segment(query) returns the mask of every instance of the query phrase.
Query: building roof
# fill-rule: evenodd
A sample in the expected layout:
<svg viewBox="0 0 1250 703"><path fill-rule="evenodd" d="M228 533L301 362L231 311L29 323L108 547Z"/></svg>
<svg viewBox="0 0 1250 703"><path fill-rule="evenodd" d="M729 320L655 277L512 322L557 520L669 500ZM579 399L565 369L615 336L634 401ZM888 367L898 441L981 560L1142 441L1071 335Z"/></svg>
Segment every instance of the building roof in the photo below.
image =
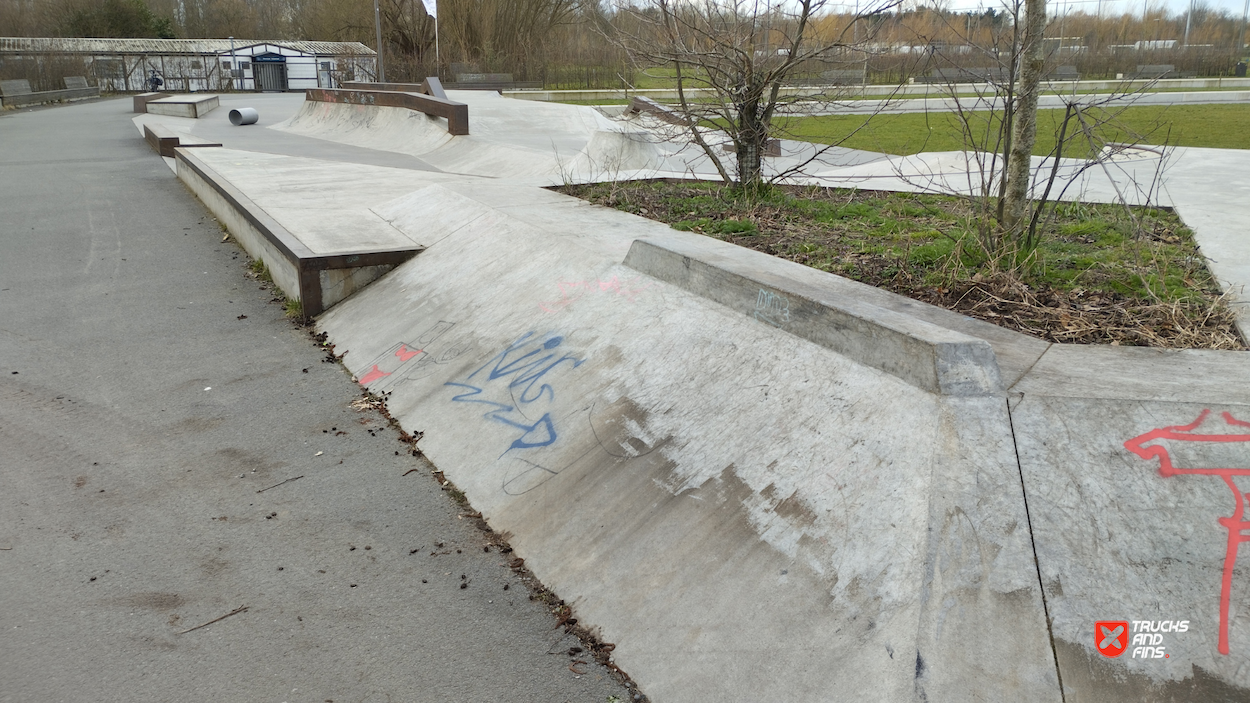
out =
<svg viewBox="0 0 1250 703"><path fill-rule="evenodd" d="M215 54L229 53L232 42L228 39L164 39L142 38L58 38L0 37L0 53L61 53L98 54ZM264 44L279 46L307 54L342 56L347 55L375 56L374 50L359 42L341 42L286 40L257 40L236 38L232 41L235 48Z"/></svg>

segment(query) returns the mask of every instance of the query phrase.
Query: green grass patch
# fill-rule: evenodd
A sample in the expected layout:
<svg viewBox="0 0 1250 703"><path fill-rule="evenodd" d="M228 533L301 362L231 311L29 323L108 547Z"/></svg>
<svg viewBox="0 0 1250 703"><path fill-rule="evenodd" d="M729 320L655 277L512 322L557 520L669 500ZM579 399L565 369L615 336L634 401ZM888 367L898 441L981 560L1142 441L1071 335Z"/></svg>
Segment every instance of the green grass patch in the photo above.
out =
<svg viewBox="0 0 1250 703"><path fill-rule="evenodd" d="M1190 232L1172 212L1106 205L1060 204L1037 250L1023 268L1009 275L987 260L978 244L978 214L967 199L935 195L774 186L750 194L714 183L655 181L562 187L558 190L601 204L668 223L677 229L699 233L924 300L1055 341L1189 347L1244 348Z"/></svg>
<svg viewBox="0 0 1250 703"><path fill-rule="evenodd" d="M1094 132L1099 139L1111 142L1137 142L1146 144L1238 149L1250 149L1250 105L1180 105L1176 106L1138 106L1091 114L1091 121L1110 120ZM923 152L964 150L968 147L959 118L953 113L935 112L931 113L884 114L872 116L842 115L796 118L778 124L791 138L900 155ZM1039 110L1036 155L1049 155L1055 147L1064 110ZM993 150L992 133L997 131L997 113L975 112L968 121L973 126L974 142L979 150ZM1071 125L1064 151L1067 156L1079 157L1089 154L1088 140L1073 133Z"/></svg>

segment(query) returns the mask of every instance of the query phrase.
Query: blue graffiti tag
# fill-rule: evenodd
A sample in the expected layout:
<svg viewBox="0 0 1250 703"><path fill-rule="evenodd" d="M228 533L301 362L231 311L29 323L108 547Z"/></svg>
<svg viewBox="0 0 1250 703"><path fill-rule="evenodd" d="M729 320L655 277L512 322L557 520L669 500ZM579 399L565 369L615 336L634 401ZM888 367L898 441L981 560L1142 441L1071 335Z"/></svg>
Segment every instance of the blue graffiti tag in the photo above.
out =
<svg viewBox="0 0 1250 703"><path fill-rule="evenodd" d="M555 350L564 342L564 337L553 335L534 345L537 340L530 341L535 334L532 330L521 337L469 375L463 382L446 382L445 386L466 389L453 397L451 401L483 404L491 408L481 417L522 431L521 435L514 440L504 454L514 449L525 449L549 446L557 440L558 434L549 413L544 413L537 421L531 422L519 408L523 405L531 405L546 396L548 402L555 401L555 390L544 380L550 380L548 374L562 364L569 362L574 369L586 361ZM508 402L501 402L484 397L485 386L500 379L507 382Z"/></svg>

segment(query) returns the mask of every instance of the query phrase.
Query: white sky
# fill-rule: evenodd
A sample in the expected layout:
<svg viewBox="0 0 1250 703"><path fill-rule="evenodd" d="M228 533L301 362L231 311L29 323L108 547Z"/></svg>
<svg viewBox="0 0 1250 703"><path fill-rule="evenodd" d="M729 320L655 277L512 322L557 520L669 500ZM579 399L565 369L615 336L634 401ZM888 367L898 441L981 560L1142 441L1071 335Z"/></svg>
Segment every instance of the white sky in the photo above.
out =
<svg viewBox="0 0 1250 703"><path fill-rule="evenodd" d="M1151 12L1157 12L1160 7L1166 7L1171 15L1183 14L1189 6L1190 0L1047 0L1050 11L1056 13L1063 13L1065 8L1072 12L1084 11L1094 13L1101 11L1104 15L1118 16L1126 12L1138 16L1142 14L1144 2L1148 2ZM992 7L1002 7L1002 0L936 0L941 6L957 12ZM1192 0L1196 3L1205 4L1213 10L1227 10L1229 14L1237 18L1241 18L1246 7L1246 0ZM831 10L845 4L848 11L853 11L856 6L855 0L835 0L825 6ZM860 0L859 7L866 7L874 3L874 0ZM933 6L935 0L915 0L919 4Z"/></svg>
<svg viewBox="0 0 1250 703"><path fill-rule="evenodd" d="M1126 11L1134 15L1141 15L1143 8L1143 0L1048 0L1048 6L1052 12L1061 13L1066 6L1073 12L1082 11L1097 13L1101 4L1101 12L1105 14L1121 15ZM1231 15L1240 18L1245 8L1245 0L1195 0L1195 2L1204 3L1213 10L1227 10ZM1184 13L1189 5L1188 0L1149 0L1150 10L1155 11L1161 6L1166 7L1171 14ZM998 6L993 0L949 0L951 10L960 11L985 7Z"/></svg>

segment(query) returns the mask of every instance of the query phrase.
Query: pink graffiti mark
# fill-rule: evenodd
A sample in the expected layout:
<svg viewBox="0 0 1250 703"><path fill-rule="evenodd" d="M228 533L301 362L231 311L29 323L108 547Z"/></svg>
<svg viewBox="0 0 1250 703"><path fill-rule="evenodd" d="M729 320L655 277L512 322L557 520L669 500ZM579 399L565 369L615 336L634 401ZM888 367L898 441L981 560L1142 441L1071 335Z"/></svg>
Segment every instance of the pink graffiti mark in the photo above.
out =
<svg viewBox="0 0 1250 703"><path fill-rule="evenodd" d="M359 379L360 385L365 386L383 377L391 375L390 372L381 371L376 363L369 372Z"/></svg>
<svg viewBox="0 0 1250 703"><path fill-rule="evenodd" d="M632 285L637 281L638 277L622 281L615 275L609 279L590 281L564 282L556 283L560 293L560 298L555 301L540 303L539 308L546 312L556 312L566 308L589 292L611 293L618 297L622 297L632 304L640 294L652 287L651 283L638 287Z"/></svg>
<svg viewBox="0 0 1250 703"><path fill-rule="evenodd" d="M1210 409L1202 411L1195 421L1187 425L1158 428L1125 442L1125 448L1143 459L1159 458L1161 475L1166 478L1185 474L1219 476L1233 493L1235 507L1232 516L1218 518L1218 522L1227 529L1228 534L1220 600L1220 617L1218 649L1223 656L1229 654L1228 631L1228 619L1233 573L1240 543L1250 542L1250 535L1244 534L1244 530L1250 530L1250 521L1245 520L1245 507L1249 497L1234 484L1233 476L1250 476L1250 468L1184 468L1175 466L1167 449L1159 445L1145 446L1149 441L1164 440L1223 443L1250 443L1250 430L1239 433L1207 434L1194 432L1210 415ZM1235 419L1229 412L1222 412L1223 419L1231 428L1250 427L1250 422Z"/></svg>
<svg viewBox="0 0 1250 703"><path fill-rule="evenodd" d="M399 357L402 362L406 362L413 357L423 352L423 350L409 350L405 344L401 344L399 349L395 352L395 356Z"/></svg>

